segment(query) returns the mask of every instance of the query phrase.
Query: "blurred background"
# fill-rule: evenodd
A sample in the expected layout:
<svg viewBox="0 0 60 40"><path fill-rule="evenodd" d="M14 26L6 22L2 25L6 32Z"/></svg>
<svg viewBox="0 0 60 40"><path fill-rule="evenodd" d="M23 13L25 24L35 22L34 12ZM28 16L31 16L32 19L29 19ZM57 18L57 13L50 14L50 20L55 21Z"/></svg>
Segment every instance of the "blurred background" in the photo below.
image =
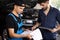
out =
<svg viewBox="0 0 60 40"><path fill-rule="evenodd" d="M6 34L7 32L5 31L5 19L7 14L9 13L9 10L7 10L7 6L6 5L9 3L13 2L13 0L0 0L0 40L2 40L2 37L4 40L6 40L7 37L6 36L8 35ZM34 15L34 19L33 20L37 21L38 13L40 8L41 9L40 5L37 3L37 0L24 0L24 2L30 7L28 9L30 13L30 11L32 11L32 13L31 14L33 14L32 17L33 17L33 15ZM59 4L60 0L50 0L50 5L58 9L58 10L60 10L60 3ZM60 36L57 36L57 40L59 40ZM25 19L27 20L30 19L30 17L28 19L25 18L23 18L25 20ZM60 31L58 31L58 35L60 35ZM32 8L33 10L31 10ZM35 12L35 14L33 14ZM27 11L27 10L24 10ZM28 13L28 12L25 12ZM1 37L1 36L3 36ZM36 20L35 19L36 19Z"/></svg>

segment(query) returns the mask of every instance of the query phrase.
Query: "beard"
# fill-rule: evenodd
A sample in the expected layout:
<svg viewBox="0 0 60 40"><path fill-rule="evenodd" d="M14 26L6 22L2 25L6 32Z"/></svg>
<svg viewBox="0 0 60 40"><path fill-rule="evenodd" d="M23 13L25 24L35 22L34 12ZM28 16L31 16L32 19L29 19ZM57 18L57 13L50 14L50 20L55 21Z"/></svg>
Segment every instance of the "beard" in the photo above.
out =
<svg viewBox="0 0 60 40"><path fill-rule="evenodd" d="M42 7L43 11L47 10L48 7L44 8L43 9Z"/></svg>

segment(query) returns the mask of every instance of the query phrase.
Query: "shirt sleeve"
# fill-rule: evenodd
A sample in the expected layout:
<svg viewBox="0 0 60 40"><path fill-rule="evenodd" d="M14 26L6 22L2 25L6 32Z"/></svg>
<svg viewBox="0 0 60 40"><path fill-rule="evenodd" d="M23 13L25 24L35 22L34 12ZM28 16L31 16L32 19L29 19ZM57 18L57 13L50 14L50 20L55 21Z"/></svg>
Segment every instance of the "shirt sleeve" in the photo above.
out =
<svg viewBox="0 0 60 40"><path fill-rule="evenodd" d="M42 22L41 21L40 15L40 11L39 10L38 17L38 23Z"/></svg>
<svg viewBox="0 0 60 40"><path fill-rule="evenodd" d="M14 28L14 24L13 17L11 16L7 16L6 19L6 27L9 28Z"/></svg>
<svg viewBox="0 0 60 40"><path fill-rule="evenodd" d="M60 25L60 11L58 9L57 16L57 20Z"/></svg>

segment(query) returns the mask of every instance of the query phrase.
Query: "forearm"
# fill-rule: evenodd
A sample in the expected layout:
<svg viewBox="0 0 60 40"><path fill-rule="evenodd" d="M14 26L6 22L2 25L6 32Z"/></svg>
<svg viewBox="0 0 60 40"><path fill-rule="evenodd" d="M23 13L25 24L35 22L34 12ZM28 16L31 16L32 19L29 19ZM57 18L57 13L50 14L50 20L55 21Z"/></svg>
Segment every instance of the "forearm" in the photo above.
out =
<svg viewBox="0 0 60 40"><path fill-rule="evenodd" d="M41 24L37 22L36 25L33 26L33 28L36 28Z"/></svg>
<svg viewBox="0 0 60 40"><path fill-rule="evenodd" d="M27 35L17 34L15 33L13 28L9 28L8 30L9 32L9 36L13 38L18 38L27 37Z"/></svg>
<svg viewBox="0 0 60 40"><path fill-rule="evenodd" d="M15 34L11 34L10 37L15 38L22 38L27 37L28 34L19 34L13 33Z"/></svg>

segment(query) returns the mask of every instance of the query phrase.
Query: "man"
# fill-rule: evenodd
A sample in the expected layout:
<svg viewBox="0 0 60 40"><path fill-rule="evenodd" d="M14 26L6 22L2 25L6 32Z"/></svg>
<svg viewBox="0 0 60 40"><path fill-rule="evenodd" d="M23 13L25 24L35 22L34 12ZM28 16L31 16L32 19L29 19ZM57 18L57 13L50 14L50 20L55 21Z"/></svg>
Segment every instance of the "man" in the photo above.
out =
<svg viewBox="0 0 60 40"><path fill-rule="evenodd" d="M39 26L40 24L42 28L43 26L45 29L40 28L41 32L42 32L43 40L56 40L56 35L58 30L60 30L60 13L58 9L54 8L49 5L49 0L38 0L38 2L41 6L42 8L43 9L39 10L39 13L38 22L36 23L37 24L32 27L32 30ZM56 22L57 22L57 20L59 24L58 26ZM48 31L47 29L48 27Z"/></svg>
<svg viewBox="0 0 60 40"><path fill-rule="evenodd" d="M22 30L23 23L21 19L21 16L19 15L24 12L23 11L25 7L25 4L19 0L20 1L16 0L12 3L10 5L14 5L12 6L11 13L8 14L7 18L6 18L6 27L7 27L7 32L8 32L8 40L24 40L22 38L27 37L28 38L31 36L29 34L26 35L25 34L22 34L23 30ZM8 5L9 5L9 4Z"/></svg>

